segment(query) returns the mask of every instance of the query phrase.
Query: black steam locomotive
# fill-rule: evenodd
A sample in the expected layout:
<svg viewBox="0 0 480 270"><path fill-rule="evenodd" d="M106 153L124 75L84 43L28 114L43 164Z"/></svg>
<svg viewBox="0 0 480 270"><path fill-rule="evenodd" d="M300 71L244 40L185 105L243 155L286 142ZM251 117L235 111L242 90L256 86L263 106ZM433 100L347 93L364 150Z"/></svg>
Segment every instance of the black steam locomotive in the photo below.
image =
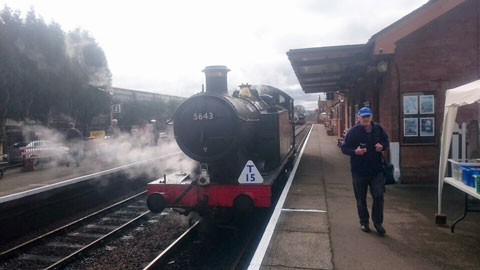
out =
<svg viewBox="0 0 480 270"><path fill-rule="evenodd" d="M178 108L174 115L174 134L177 142L182 151L191 158L199 162L199 168L196 174L175 174L159 179L148 184L148 208L154 212L160 212L166 207L178 207L192 209L218 207L233 207L243 210L258 207L269 207L271 203L271 186L288 162L292 160L295 152L294 100L282 90L269 86L252 86L244 83L230 96L227 90L227 74L230 70L223 66L208 66L203 71L206 75L206 91L190 97Z"/></svg>

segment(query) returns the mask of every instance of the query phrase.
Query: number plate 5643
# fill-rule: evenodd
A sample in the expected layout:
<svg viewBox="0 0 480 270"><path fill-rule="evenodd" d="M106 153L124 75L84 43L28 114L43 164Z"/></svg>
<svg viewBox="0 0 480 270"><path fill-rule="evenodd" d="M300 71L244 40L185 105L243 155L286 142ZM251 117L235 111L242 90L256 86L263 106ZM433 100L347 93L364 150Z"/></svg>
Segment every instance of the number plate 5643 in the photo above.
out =
<svg viewBox="0 0 480 270"><path fill-rule="evenodd" d="M214 114L211 112L207 112L203 113L194 113L193 116L193 120L210 120L214 119Z"/></svg>

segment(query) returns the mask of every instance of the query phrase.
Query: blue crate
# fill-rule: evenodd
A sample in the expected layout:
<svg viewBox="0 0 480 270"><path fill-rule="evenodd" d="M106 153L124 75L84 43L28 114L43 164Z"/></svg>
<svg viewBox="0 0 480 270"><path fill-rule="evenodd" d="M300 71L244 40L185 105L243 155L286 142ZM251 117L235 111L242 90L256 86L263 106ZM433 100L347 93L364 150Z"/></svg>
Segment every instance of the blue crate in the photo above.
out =
<svg viewBox="0 0 480 270"><path fill-rule="evenodd" d="M462 166L462 182L466 185L471 187L475 187L475 175L476 175L480 174L480 166Z"/></svg>
<svg viewBox="0 0 480 270"><path fill-rule="evenodd" d="M480 163L475 159L448 159L449 163L450 161L451 167L452 177L457 180L461 181L462 179L462 166L465 167L476 167L476 166L480 167Z"/></svg>

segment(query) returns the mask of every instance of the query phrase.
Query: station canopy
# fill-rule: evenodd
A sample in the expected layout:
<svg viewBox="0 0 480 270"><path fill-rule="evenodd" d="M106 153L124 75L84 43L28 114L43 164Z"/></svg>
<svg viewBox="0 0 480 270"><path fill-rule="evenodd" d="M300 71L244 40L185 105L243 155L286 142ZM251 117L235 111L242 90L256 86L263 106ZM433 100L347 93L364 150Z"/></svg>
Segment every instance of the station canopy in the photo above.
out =
<svg viewBox="0 0 480 270"><path fill-rule="evenodd" d="M348 88L350 84L366 71L368 62L372 49L370 44L360 44L356 45L350 45L312 48L294 49L288 50L287 55L304 93L313 93L339 91Z"/></svg>

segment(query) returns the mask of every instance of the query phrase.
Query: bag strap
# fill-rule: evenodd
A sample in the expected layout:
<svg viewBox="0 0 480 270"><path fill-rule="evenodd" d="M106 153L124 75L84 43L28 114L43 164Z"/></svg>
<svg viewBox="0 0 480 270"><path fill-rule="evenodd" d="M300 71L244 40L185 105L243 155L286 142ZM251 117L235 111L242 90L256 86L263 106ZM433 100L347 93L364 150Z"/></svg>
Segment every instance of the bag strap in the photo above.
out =
<svg viewBox="0 0 480 270"><path fill-rule="evenodd" d="M382 159L383 162L386 163L387 163L387 161L382 152L380 152Z"/></svg>

